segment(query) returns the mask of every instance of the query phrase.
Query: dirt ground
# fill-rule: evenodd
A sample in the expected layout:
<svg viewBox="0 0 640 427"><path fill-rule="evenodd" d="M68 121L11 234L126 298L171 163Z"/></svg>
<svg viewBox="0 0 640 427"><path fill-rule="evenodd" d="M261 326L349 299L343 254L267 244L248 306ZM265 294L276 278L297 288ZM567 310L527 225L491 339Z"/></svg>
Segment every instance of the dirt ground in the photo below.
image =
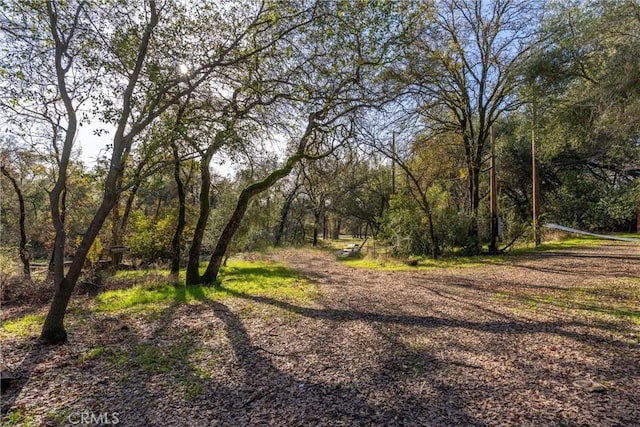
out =
<svg viewBox="0 0 640 427"><path fill-rule="evenodd" d="M256 296L242 296L225 300L171 306L152 319L92 315L71 326L71 343L61 347L40 347L33 338L3 342L4 363L21 377L2 397L2 409L18 425L119 425L128 426L301 425L352 426L640 426L640 245L616 242L597 247L514 256L503 263L464 268L396 271L355 269L338 262L333 255L319 251L287 250L268 255L305 275L317 288L317 297L305 304ZM107 349L100 357L87 357L97 344ZM172 365L172 355L190 362Z"/></svg>

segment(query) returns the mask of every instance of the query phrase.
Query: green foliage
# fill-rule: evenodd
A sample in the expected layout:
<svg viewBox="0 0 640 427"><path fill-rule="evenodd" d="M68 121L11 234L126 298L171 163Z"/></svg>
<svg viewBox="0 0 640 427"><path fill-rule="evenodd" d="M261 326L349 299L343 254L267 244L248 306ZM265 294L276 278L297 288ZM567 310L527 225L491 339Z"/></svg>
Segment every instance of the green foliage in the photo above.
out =
<svg viewBox="0 0 640 427"><path fill-rule="evenodd" d="M78 361L81 363L85 363L91 360L97 359L105 353L105 348L102 346L97 346L99 347L94 347L86 351L86 352L82 354L78 357Z"/></svg>
<svg viewBox="0 0 640 427"><path fill-rule="evenodd" d="M188 338L183 338L166 349L150 344L139 345L135 347L135 356L132 362L143 370L153 374L160 374L168 372L178 366L185 364L193 344Z"/></svg>
<svg viewBox="0 0 640 427"><path fill-rule="evenodd" d="M429 228L421 209L413 198L403 193L400 193L391 197L389 205L389 209L385 212L380 221L381 225L379 236L380 241L384 244L390 246L394 256L422 255L430 253L430 245Z"/></svg>
<svg viewBox="0 0 640 427"><path fill-rule="evenodd" d="M2 426L7 427L20 426L25 427L29 427L36 426L37 424L33 415L26 413L24 409L20 407L15 410L8 413L2 417Z"/></svg>
<svg viewBox="0 0 640 427"><path fill-rule="evenodd" d="M101 241L99 237L97 237L91 246L89 251L87 255L87 260L91 265L95 265L100 259L102 254L103 248Z"/></svg>
<svg viewBox="0 0 640 427"><path fill-rule="evenodd" d="M629 184L613 188L605 182L599 181L587 175L576 172L568 172L563 175L562 185L558 189L548 196L548 203L547 208L549 217L555 221L563 224L593 231L627 231L634 226L639 203L638 192L635 185Z"/></svg>
<svg viewBox="0 0 640 427"><path fill-rule="evenodd" d="M159 258L167 258L170 250L172 236L175 225L173 216L169 215L157 219L152 216L148 215L142 210L136 210L131 213L129 234L125 240L126 245L130 247L131 254L141 259L145 262L153 262Z"/></svg>

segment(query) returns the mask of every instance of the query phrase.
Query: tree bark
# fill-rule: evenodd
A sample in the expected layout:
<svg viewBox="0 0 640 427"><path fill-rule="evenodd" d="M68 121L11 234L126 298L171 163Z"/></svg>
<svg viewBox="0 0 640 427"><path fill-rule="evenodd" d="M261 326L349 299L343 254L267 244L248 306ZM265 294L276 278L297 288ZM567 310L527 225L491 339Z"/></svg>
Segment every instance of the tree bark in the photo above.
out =
<svg viewBox="0 0 640 427"><path fill-rule="evenodd" d="M286 223L286 219L290 210L300 185L295 184L297 185L289 192L285 198L285 201L280 212L280 218L276 230L274 238L274 246L280 246L284 232L284 228Z"/></svg>
<svg viewBox="0 0 640 427"><path fill-rule="evenodd" d="M85 260L93 242L98 234L115 203L115 183L113 179L106 182L104 199L85 234L66 275L57 280L54 297L43 326L40 339L47 344L61 344L67 341L67 335L64 325L64 316L74 288L81 273ZM56 249L55 276L63 273L63 252ZM61 236L56 232L56 245L60 245L64 248L65 233L62 229Z"/></svg>
<svg viewBox="0 0 640 427"><path fill-rule="evenodd" d="M316 211L314 209L314 222L313 231L312 246L317 246L318 240L319 226L320 218L320 214Z"/></svg>
<svg viewBox="0 0 640 427"><path fill-rule="evenodd" d="M120 229L121 219L119 205L120 197L118 196L112 212L112 232L110 244L110 249L122 245L122 234L120 233ZM123 254L120 252L116 252L110 251L110 255L112 260L112 267L117 270L122 260Z"/></svg>
<svg viewBox="0 0 640 427"><path fill-rule="evenodd" d="M174 162L174 178L176 183L178 195L178 201L179 205L178 210L178 215L176 227L172 240L171 249L171 274L176 277L179 275L181 256L181 244L182 236L186 223L186 196L183 182L180 175L181 169L181 163L177 145L174 140L172 143L172 147Z"/></svg>
<svg viewBox="0 0 640 427"><path fill-rule="evenodd" d="M200 257L202 242L210 213L210 204L211 176L209 168L211 159L214 153L214 149L210 148L205 153L201 160L200 166L201 182L201 187L199 197L199 216L197 221L189 251L186 272L186 285L195 285L201 283L201 279L199 271Z"/></svg>

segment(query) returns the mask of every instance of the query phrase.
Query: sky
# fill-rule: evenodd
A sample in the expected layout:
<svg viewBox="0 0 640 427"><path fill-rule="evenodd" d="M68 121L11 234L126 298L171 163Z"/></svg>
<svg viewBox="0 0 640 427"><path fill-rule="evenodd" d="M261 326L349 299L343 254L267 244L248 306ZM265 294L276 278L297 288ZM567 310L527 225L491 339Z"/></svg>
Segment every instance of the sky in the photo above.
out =
<svg viewBox="0 0 640 427"><path fill-rule="evenodd" d="M102 154L105 154L108 145L112 142L114 129L106 131L98 136L93 133L105 125L98 122L94 122L90 124L85 124L79 128L76 143L76 147L79 147L81 151L80 158L86 166L90 168L95 166L97 158Z"/></svg>
<svg viewBox="0 0 640 427"><path fill-rule="evenodd" d="M115 130L112 126L106 126L98 121L89 124L85 124L79 128L77 138L73 148L80 149L80 159L88 169L93 168L96 164L98 157L105 154L110 155L108 147L112 142ZM229 161L223 161L222 154L218 153L212 160L211 166L215 168L216 174L229 177L233 175L235 171L233 164ZM95 130L104 129L100 135L96 135Z"/></svg>

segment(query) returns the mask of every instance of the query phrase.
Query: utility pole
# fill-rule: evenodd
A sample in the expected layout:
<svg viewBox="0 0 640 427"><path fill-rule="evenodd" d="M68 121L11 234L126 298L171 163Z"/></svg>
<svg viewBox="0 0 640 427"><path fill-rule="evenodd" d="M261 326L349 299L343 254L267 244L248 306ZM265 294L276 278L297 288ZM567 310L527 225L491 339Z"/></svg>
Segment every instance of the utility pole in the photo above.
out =
<svg viewBox="0 0 640 427"><path fill-rule="evenodd" d="M396 191L396 162L395 160L396 156L395 137L395 131L393 131L392 134L391 149L392 155L391 159L392 191L392 195L395 195Z"/></svg>
<svg viewBox="0 0 640 427"><path fill-rule="evenodd" d="M537 116L536 118L537 109L534 103L533 107L532 118L533 123L532 124L531 147L532 153L532 223L534 242L536 247L540 245L541 241L541 237L538 222L539 212L540 190L538 171L537 158L536 135L536 126Z"/></svg>
<svg viewBox="0 0 640 427"><path fill-rule="evenodd" d="M498 233L498 211L497 192L496 169L495 146L495 138L494 127L491 125L490 132L491 158L490 159L491 163L490 172L490 197L491 223L490 231L491 237L489 251L493 255L498 253L497 247Z"/></svg>

